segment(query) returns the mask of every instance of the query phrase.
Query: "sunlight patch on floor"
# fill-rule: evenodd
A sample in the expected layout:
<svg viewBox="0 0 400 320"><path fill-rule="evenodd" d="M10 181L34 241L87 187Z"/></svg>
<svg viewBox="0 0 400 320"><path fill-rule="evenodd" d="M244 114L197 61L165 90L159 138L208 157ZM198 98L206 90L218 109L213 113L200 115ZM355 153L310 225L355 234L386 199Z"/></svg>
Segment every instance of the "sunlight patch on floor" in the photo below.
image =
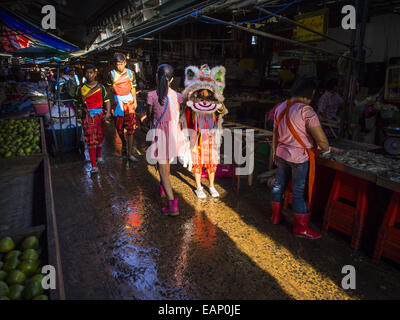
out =
<svg viewBox="0 0 400 320"><path fill-rule="evenodd" d="M260 268L275 278L280 287L290 296L294 299L307 300L339 300L358 299L349 294L336 283L327 276L317 270L305 260L296 256L289 250L275 241L268 235L260 232L255 228L245 223L240 217L237 212L222 201L214 202L208 201L204 210L205 213L210 220L234 242L239 250L244 253ZM183 196L188 194L187 190L188 186L175 176L171 176L171 182L174 188L174 192ZM180 177L186 181L189 185L194 186L194 181L183 174L178 173ZM148 166L149 173L159 180L158 174L153 166ZM217 191L228 192L228 191L216 184ZM185 199L189 202L193 202L193 199ZM194 201L199 201L193 197Z"/></svg>

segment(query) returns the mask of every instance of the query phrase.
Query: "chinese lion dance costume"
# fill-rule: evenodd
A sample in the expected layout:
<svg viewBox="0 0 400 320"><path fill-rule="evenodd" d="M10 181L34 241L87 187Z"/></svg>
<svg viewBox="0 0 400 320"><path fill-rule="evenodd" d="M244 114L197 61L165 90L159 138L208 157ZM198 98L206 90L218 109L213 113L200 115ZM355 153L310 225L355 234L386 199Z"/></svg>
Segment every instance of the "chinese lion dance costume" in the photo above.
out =
<svg viewBox="0 0 400 320"><path fill-rule="evenodd" d="M190 149L190 164L189 168L195 174L201 174L204 167L210 173L215 173L219 160L219 148L221 143L223 116L228 113L227 109L224 104L224 100L223 91L225 87L225 75L226 71L223 66L216 66L211 69L206 63L199 68L195 66L188 66L185 70L185 89L182 94L186 102L186 104L183 122L185 127L193 130L192 133Z"/></svg>

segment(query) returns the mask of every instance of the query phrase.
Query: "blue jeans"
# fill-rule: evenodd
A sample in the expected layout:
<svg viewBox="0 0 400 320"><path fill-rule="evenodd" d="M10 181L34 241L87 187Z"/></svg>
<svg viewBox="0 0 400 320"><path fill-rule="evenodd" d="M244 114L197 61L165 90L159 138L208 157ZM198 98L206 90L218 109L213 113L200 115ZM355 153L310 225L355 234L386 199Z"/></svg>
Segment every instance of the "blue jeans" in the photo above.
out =
<svg viewBox="0 0 400 320"><path fill-rule="evenodd" d="M308 181L309 161L302 163L293 163L289 162L277 157L277 172L275 181L273 186L272 193L272 202L281 202L284 193L287 185L291 175L292 179L292 208L296 213L301 214L307 214L307 206L305 200L305 189Z"/></svg>

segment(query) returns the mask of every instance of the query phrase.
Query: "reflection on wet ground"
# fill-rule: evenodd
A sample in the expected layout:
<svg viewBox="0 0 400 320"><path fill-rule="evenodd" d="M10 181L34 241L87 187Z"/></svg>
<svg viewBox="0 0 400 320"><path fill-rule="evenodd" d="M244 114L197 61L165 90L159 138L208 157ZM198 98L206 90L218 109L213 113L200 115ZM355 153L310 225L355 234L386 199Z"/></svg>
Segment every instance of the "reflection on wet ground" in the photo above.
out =
<svg viewBox="0 0 400 320"><path fill-rule="evenodd" d="M320 240L310 241L293 237L285 225L272 226L267 220L270 215L269 192L265 186L242 187L239 198L232 190L231 179L217 179L217 189L221 195L221 199L198 200L193 193L194 181L190 173L181 167L173 166L171 178L175 193L179 199L180 217L164 217L159 209L166 203L159 197L158 184L159 179L154 167L147 164L143 155L138 163L131 163L121 156L121 145L113 127L109 124L103 154L105 162L99 166L100 172L92 177L89 172L91 164L71 155L60 155L53 162L52 175L65 285L67 299L400 299L400 268L383 262L377 266L364 253L351 251L347 240L330 232ZM343 265L355 265L357 273L357 290L343 290L341 286ZM144 141L143 135L138 133L138 141Z"/></svg>

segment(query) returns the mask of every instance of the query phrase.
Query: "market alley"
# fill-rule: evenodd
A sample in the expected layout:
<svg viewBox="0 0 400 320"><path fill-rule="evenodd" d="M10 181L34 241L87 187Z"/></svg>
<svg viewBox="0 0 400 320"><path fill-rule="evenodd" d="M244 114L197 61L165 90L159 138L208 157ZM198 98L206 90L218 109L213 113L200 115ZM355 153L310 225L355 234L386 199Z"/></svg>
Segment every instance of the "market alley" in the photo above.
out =
<svg viewBox="0 0 400 320"><path fill-rule="evenodd" d="M160 210L162 203L158 192L159 177L154 167L148 165L144 154L138 156L140 161L133 163L121 157L121 143L112 124L108 124L104 148L104 163L100 165L98 174L90 175L90 161L83 162L77 155L64 156L53 161L52 175L66 299L348 299L400 299L400 280L396 266L384 260L378 265L374 264L371 257L363 250L356 252L351 249L347 238L331 230L322 239L313 241L296 238L287 229L287 225L272 225L267 221L270 214L270 190L264 185L242 186L238 198L233 190L231 179L216 179L216 187L221 196L218 200L209 197L201 201L194 194L195 184L191 174L180 165L172 166L171 182L180 202L180 215L176 217L163 216ZM344 275L341 268L346 265L353 265L357 271L356 289L344 290L341 286ZM139 145L143 145L144 135L138 134Z"/></svg>

